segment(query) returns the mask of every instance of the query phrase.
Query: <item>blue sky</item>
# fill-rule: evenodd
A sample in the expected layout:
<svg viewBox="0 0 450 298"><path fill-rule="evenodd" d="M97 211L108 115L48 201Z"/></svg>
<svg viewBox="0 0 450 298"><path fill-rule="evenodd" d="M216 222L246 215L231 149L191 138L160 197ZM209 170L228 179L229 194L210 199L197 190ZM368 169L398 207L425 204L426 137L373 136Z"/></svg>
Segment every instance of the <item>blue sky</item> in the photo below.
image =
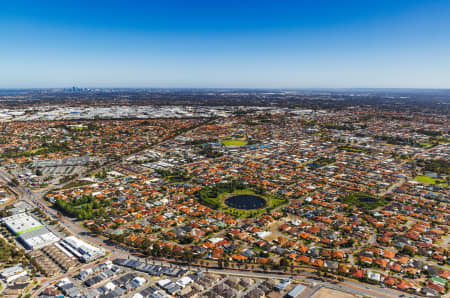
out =
<svg viewBox="0 0 450 298"><path fill-rule="evenodd" d="M357 0L324 1L320 0L236 1L197 1L193 0L127 1L60 1L14 1L0 0L0 88L43 87L68 87L74 85L85 87L213 87L302 88L400 87L415 88L450 88L450 1L380 0L375 1Z"/></svg>

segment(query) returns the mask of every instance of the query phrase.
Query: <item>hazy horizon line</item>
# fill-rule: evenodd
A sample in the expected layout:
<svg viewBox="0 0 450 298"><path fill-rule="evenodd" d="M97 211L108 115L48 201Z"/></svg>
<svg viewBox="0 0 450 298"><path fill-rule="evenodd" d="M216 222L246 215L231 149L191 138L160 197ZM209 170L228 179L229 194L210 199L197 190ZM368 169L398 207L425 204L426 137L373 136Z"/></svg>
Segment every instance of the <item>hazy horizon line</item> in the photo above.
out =
<svg viewBox="0 0 450 298"><path fill-rule="evenodd" d="M182 89L213 90L227 89L228 90L278 90L301 91L306 90L310 91L319 90L442 90L440 91L450 90L450 87L379 87L156 87L136 87L126 86L122 87L96 86L86 86L71 85L73 86L57 87L0 87L0 90L44 90L65 89L69 89L74 87L78 88L87 89L135 89L139 90L160 89L171 89L178 90Z"/></svg>

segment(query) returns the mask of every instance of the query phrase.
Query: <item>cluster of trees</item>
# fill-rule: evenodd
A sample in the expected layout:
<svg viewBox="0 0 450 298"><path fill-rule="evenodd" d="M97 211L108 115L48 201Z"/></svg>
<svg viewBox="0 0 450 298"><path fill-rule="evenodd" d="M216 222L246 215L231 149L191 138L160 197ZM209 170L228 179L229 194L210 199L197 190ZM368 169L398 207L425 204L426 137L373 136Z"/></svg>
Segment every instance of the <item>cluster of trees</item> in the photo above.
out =
<svg viewBox="0 0 450 298"><path fill-rule="evenodd" d="M209 145L204 146L199 152L200 154L205 156L209 158L215 158L223 156L223 153L219 151L215 150L214 150L212 146L208 144Z"/></svg>
<svg viewBox="0 0 450 298"><path fill-rule="evenodd" d="M166 246L161 246L156 242L152 244L149 240L146 240L144 252L145 253L150 256L159 257L166 257L174 259L182 260L188 263L194 262L196 258L201 257L198 255L194 255L191 249L187 248L180 250L172 250Z"/></svg>
<svg viewBox="0 0 450 298"><path fill-rule="evenodd" d="M4 208L5 209L0 210L0 218L1 218L13 215L11 211L9 211L13 206L14 205L9 205Z"/></svg>
<svg viewBox="0 0 450 298"><path fill-rule="evenodd" d="M30 263L33 265L34 269L33 267L34 272L36 270L43 274L46 274L46 270L42 267L41 268L41 264L38 262L37 262L36 258L31 258Z"/></svg>
<svg viewBox="0 0 450 298"><path fill-rule="evenodd" d="M375 209L378 207L385 205L387 203L387 199L382 197L376 197L369 194L363 193L352 193L341 199L342 202L347 204L350 206L356 206L359 208L371 210Z"/></svg>
<svg viewBox="0 0 450 298"><path fill-rule="evenodd" d="M370 149L361 147L355 147L349 144L345 144L347 145L339 146L338 149L340 150L344 150L350 152L361 152L370 153L371 151Z"/></svg>
<svg viewBox="0 0 450 298"><path fill-rule="evenodd" d="M0 263L6 263L13 264L17 263L21 260L24 255L24 251L22 250L18 250L12 245L11 245L2 238L0 238Z"/></svg>
<svg viewBox="0 0 450 298"><path fill-rule="evenodd" d="M101 179L107 178L106 177L107 175L106 170L104 167L100 172L95 173L95 177Z"/></svg>
<svg viewBox="0 0 450 298"><path fill-rule="evenodd" d="M126 244L130 246L134 247L149 256L159 257L178 258L185 256L189 259L193 260L193 256L191 250L187 249L183 251L178 251L172 250L167 246L160 246L157 242L153 242L148 239L145 239L137 245L134 243L128 242L127 238L127 234L121 233L123 234L111 234L110 237L114 242L121 244Z"/></svg>
<svg viewBox="0 0 450 298"><path fill-rule="evenodd" d="M106 215L106 211L104 207L109 206L110 201L106 200L100 200L93 197L84 195L80 198L72 201L66 201L62 199L57 199L54 205L56 209L69 216L79 218L77 219L83 220Z"/></svg>
<svg viewBox="0 0 450 298"><path fill-rule="evenodd" d="M318 159L313 162L313 163L317 164L321 164L319 165L323 166L334 163L336 162L336 158L333 157L331 158L322 157Z"/></svg>
<svg viewBox="0 0 450 298"><path fill-rule="evenodd" d="M404 138L396 136L376 136L375 139L386 141L388 144L399 145L408 145L416 147L423 147L422 145L417 142L413 140L408 138Z"/></svg>
<svg viewBox="0 0 450 298"><path fill-rule="evenodd" d="M190 180L191 178L187 172L179 169L174 169L170 171L168 170L158 169L155 171L163 177L163 178L168 180L172 182L185 182Z"/></svg>
<svg viewBox="0 0 450 298"><path fill-rule="evenodd" d="M425 135L433 137L437 136L441 136L442 134L442 132L438 131L432 131L424 129L418 129L420 130L416 130L415 132Z"/></svg>
<svg viewBox="0 0 450 298"><path fill-rule="evenodd" d="M92 184L92 182L85 180L79 180L71 181L72 180L76 178L78 176L75 174L71 176L66 176L60 179L59 182L61 184L68 182L70 183L68 183L61 188L62 189L66 189L83 186L85 185ZM73 178L68 178L66 177L71 177ZM70 180L71 182L69 182Z"/></svg>
<svg viewBox="0 0 450 298"><path fill-rule="evenodd" d="M356 129L355 128L353 125L349 124L337 124L331 123L333 124L325 124L324 127L328 129L341 130L348 130L352 131Z"/></svg>
<svg viewBox="0 0 450 298"><path fill-rule="evenodd" d="M44 147L40 148L36 150L26 151L20 151L16 150L4 153L0 156L3 158L12 158L25 156L28 157L38 155L45 155L50 153L63 152L69 151L71 149L64 143L57 143L53 142L49 144L48 144Z"/></svg>
<svg viewBox="0 0 450 298"><path fill-rule="evenodd" d="M433 160L424 162L425 163L424 168L425 171L433 172L441 174L449 175L450 173L450 163L448 160L440 159L435 159L437 160Z"/></svg>
<svg viewBox="0 0 450 298"><path fill-rule="evenodd" d="M398 159L407 160L411 157L410 156L405 154L400 154L394 153L393 152L392 157Z"/></svg>
<svg viewBox="0 0 450 298"><path fill-rule="evenodd" d="M195 146L202 145L208 143L217 143L218 141L217 139L213 138L209 138L207 139L201 139L186 141L185 144L188 145L197 145Z"/></svg>
<svg viewBox="0 0 450 298"><path fill-rule="evenodd" d="M254 121L246 119L244 122L244 124L250 126L254 126L259 125L259 122Z"/></svg>

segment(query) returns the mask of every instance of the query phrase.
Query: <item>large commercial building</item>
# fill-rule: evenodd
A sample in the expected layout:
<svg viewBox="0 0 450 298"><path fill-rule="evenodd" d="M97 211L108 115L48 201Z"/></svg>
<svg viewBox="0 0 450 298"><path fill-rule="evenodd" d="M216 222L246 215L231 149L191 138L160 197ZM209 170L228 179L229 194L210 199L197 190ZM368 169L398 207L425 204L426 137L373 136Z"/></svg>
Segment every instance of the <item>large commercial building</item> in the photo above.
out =
<svg viewBox="0 0 450 298"><path fill-rule="evenodd" d="M2 221L10 231L14 233L16 235L20 235L20 234L40 229L44 227L44 225L33 217L29 215L26 213L19 213L2 219Z"/></svg>
<svg viewBox="0 0 450 298"><path fill-rule="evenodd" d="M56 242L60 239L53 233L46 228L44 228L46 227L35 230L34 230L20 234L19 239L24 245L27 249L33 250L38 249Z"/></svg>
<svg viewBox="0 0 450 298"><path fill-rule="evenodd" d="M63 239L60 243L66 249L72 254L78 258L83 262L90 262L105 255L105 251L102 249L93 246L73 236L70 236Z"/></svg>
<svg viewBox="0 0 450 298"><path fill-rule="evenodd" d="M23 212L2 219L2 221L9 230L18 236L18 240L23 244L26 249L35 250L51 244L56 242L60 240L57 236L48 229L39 221L32 216L28 214Z"/></svg>
<svg viewBox="0 0 450 298"><path fill-rule="evenodd" d="M286 296L288 298L296 298L300 296L300 294L307 288L303 285L297 285L296 287L289 292Z"/></svg>

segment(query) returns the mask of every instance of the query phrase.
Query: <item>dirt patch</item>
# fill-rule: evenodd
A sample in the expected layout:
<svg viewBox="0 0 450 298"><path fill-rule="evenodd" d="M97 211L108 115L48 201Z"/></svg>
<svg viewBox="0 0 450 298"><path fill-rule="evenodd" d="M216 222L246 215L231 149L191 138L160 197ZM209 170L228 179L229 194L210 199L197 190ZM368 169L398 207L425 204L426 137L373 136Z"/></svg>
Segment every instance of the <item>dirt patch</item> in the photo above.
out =
<svg viewBox="0 0 450 298"><path fill-rule="evenodd" d="M286 222L278 220L276 221L275 221L269 224L268 227L271 231L278 231L278 228Z"/></svg>
<svg viewBox="0 0 450 298"><path fill-rule="evenodd" d="M280 236L272 232L269 233L271 234L269 234L263 238L265 240L269 242L271 242L279 237Z"/></svg>
<svg viewBox="0 0 450 298"><path fill-rule="evenodd" d="M350 298L361 297L363 296L348 293L331 289L323 287L315 293L311 298L337 298L335 297L344 298Z"/></svg>

